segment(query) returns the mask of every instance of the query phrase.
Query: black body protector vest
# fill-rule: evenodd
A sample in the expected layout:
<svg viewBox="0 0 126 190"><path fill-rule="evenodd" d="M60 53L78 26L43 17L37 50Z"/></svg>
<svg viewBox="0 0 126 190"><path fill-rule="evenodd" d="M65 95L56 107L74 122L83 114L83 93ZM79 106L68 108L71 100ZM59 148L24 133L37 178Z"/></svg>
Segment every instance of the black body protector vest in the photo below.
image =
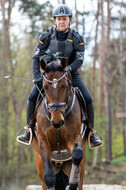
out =
<svg viewBox="0 0 126 190"><path fill-rule="evenodd" d="M48 47L47 50L49 49L50 50L52 54L56 54L57 58L64 57L69 60L69 58L74 48L73 39L73 34L72 36L73 30L71 29L69 29L68 38L67 36L66 40L62 41L59 41L57 40L56 29L54 26L52 29L52 32L50 38L50 42Z"/></svg>

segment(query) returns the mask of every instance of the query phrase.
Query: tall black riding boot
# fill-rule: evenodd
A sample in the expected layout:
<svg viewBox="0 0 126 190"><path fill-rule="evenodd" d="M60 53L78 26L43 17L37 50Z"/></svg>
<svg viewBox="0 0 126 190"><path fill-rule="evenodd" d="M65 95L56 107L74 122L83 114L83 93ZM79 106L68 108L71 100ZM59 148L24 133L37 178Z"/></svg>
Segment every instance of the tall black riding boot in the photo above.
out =
<svg viewBox="0 0 126 190"><path fill-rule="evenodd" d="M92 128L94 128L94 107L93 103L92 103L88 105L87 108L87 114L90 121L92 125ZM99 139L97 137L95 134L96 133L92 133L91 137L90 138L90 142L92 145L92 147L96 147L101 145L102 143L103 142Z"/></svg>
<svg viewBox="0 0 126 190"><path fill-rule="evenodd" d="M31 102L28 100L27 103L27 125L29 125L30 120L33 114L35 109L35 105ZM26 130L25 133L19 136L18 135L18 140L23 142L28 143L30 139L30 131L28 130ZM35 124L34 122L33 122L30 127L31 127L32 131L34 130Z"/></svg>

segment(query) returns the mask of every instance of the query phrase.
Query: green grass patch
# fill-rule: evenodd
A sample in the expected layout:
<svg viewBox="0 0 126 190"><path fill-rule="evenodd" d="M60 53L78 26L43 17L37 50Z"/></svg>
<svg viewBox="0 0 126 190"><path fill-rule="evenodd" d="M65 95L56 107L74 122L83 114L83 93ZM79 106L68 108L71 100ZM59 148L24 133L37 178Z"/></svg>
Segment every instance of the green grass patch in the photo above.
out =
<svg viewBox="0 0 126 190"><path fill-rule="evenodd" d="M111 164L118 164L118 163L126 161L126 157L122 156L122 157L117 158L111 161Z"/></svg>
<svg viewBox="0 0 126 190"><path fill-rule="evenodd" d="M21 188L13 186L10 187L6 188L8 187L4 188L0 188L0 190L25 190L27 188Z"/></svg>

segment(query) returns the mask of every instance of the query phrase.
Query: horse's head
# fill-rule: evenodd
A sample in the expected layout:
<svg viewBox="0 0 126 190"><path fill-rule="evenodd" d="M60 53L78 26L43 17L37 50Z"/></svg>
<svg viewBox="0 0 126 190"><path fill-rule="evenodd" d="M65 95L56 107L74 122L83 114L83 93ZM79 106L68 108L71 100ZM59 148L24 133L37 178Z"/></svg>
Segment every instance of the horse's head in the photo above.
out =
<svg viewBox="0 0 126 190"><path fill-rule="evenodd" d="M66 71L67 62L65 58L64 58L60 61L55 61L51 62L48 64L44 62L44 60L41 61L41 67L44 71L43 78L43 87L45 91L46 99L46 107L50 113L51 115L51 123L54 127L58 128L64 125L64 114L67 108L70 90L71 84L71 82L68 76L68 71Z"/></svg>

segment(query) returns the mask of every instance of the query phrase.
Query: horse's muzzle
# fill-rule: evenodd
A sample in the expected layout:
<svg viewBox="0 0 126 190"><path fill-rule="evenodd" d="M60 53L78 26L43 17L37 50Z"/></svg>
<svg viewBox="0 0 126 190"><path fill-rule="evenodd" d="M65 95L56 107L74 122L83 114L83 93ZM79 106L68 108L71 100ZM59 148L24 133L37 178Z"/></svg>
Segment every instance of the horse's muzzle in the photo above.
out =
<svg viewBox="0 0 126 190"><path fill-rule="evenodd" d="M60 127L64 126L64 120L62 120L58 123L54 123L51 119L51 125L56 128L60 128Z"/></svg>

